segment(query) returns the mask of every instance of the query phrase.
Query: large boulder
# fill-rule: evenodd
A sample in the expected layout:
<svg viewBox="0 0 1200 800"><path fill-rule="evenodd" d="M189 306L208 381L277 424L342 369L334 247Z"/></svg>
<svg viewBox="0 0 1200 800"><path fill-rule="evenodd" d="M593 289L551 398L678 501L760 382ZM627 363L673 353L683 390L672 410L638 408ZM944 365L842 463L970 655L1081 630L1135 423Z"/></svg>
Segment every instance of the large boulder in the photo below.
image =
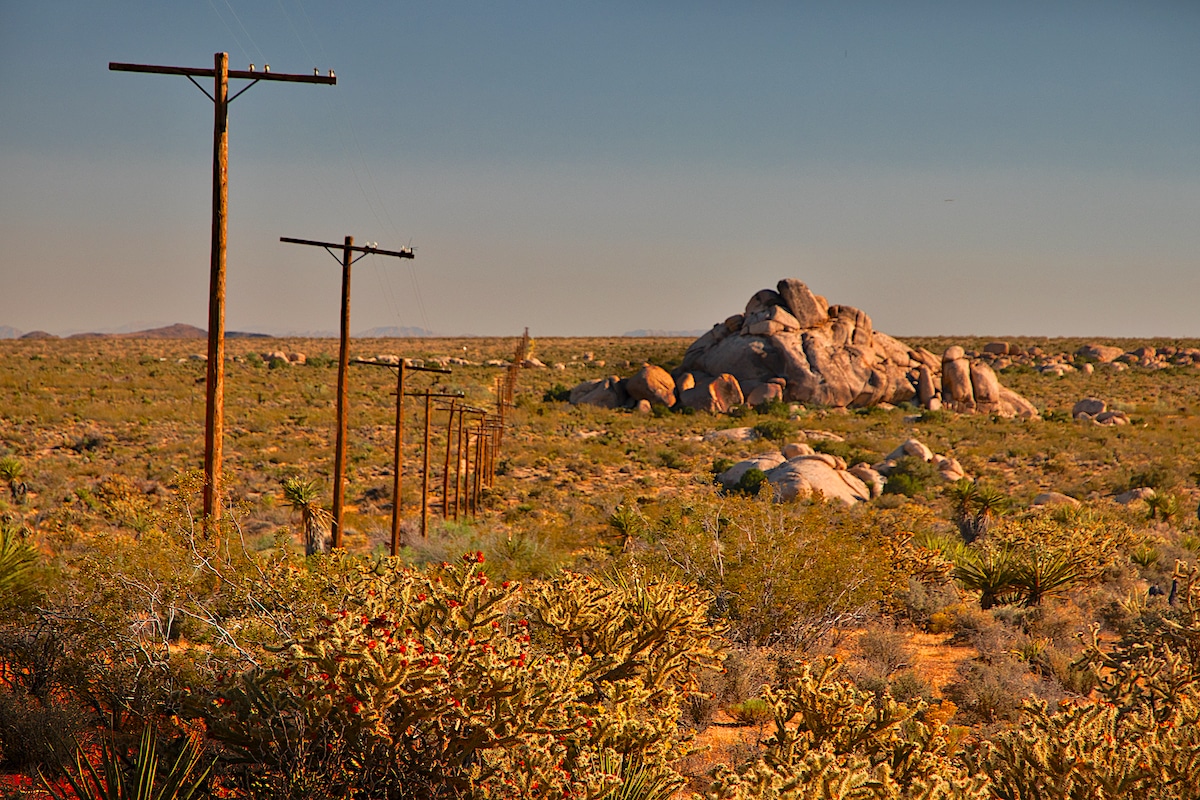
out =
<svg viewBox="0 0 1200 800"><path fill-rule="evenodd" d="M941 394L943 404L951 410L969 412L974 411L976 407L970 369L970 363L966 357L962 347L955 345L947 349L942 357Z"/></svg>
<svg viewBox="0 0 1200 800"><path fill-rule="evenodd" d="M629 378L624 387L629 397L639 401L644 400L654 405L660 405L670 407L676 404L676 382L668 372L660 367L647 364L637 373Z"/></svg>
<svg viewBox="0 0 1200 800"><path fill-rule="evenodd" d="M818 454L814 456L799 456L788 460L766 472L767 479L771 484L777 500L786 501L818 492L827 499L836 499L850 505L871 499L871 491L863 481L845 469L838 469Z"/></svg>
<svg viewBox="0 0 1200 800"><path fill-rule="evenodd" d="M804 283L796 279L786 278L778 282L777 292L802 328L810 328L824 323L828 317L828 309L823 301L819 299Z"/></svg>
<svg viewBox="0 0 1200 800"><path fill-rule="evenodd" d="M1119 347L1102 345L1094 343L1090 343L1081 347L1076 351L1075 355L1081 357L1095 360L1101 363L1111 363L1125 354L1125 351Z"/></svg>
<svg viewBox="0 0 1200 800"><path fill-rule="evenodd" d="M573 404L593 405L604 408L619 408L623 406L628 398L623 386L623 382L617 375L611 377L585 381L573 388L569 396L569 401Z"/></svg>
<svg viewBox="0 0 1200 800"><path fill-rule="evenodd" d="M706 411L710 413L727 413L744 403L744 397L737 378L730 374L721 374L714 378L706 376L701 380L701 375L695 375L696 386L680 393L680 402L686 407L699 411Z"/></svg>

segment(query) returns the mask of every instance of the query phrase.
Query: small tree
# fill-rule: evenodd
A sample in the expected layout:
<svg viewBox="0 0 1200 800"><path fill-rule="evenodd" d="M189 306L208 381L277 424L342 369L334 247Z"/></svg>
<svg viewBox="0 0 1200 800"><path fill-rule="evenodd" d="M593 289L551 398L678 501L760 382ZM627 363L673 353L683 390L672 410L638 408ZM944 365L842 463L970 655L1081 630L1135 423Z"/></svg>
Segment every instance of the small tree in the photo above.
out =
<svg viewBox="0 0 1200 800"><path fill-rule="evenodd" d="M319 503L320 490L314 481L293 477L284 480L282 485L284 500L294 511L300 513L304 529L305 547L306 556L327 552L325 537L325 530L331 519L329 512Z"/></svg>

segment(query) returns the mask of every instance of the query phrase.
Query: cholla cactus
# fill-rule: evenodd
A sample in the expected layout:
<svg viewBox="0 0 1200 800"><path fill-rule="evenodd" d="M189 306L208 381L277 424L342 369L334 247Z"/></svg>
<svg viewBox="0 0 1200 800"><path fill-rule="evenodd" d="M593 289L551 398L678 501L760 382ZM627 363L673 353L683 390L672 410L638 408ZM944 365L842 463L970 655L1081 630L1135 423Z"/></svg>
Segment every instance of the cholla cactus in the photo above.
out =
<svg viewBox="0 0 1200 800"><path fill-rule="evenodd" d="M669 587L610 587L572 575L560 579L550 591L491 581L484 570L482 553L467 553L459 562L417 571L386 563L377 570L364 566L328 589L344 599L280 650L274 663L229 679L207 709L212 735L226 743L253 771L278 781L311 782L314 776L341 793L384 797L481 795L493 798L600 798L622 780L614 765L631 770L648 766L676 782L664 759L677 749L678 697L695 682L690 673L697 663L711 660L689 610L673 608L691 597Z"/></svg>
<svg viewBox="0 0 1200 800"><path fill-rule="evenodd" d="M1180 563L1174 577L1182 583L1178 608L1165 617L1156 617L1108 651L1102 648L1096 632L1081 662L1100 674L1099 699L1065 704L1054 713L1042 702L1029 703L1024 709L1022 724L984 744L976 758L976 767L993 772L993 794L1002 800L1037 797L1094 798L1101 800L1134 797L1156 800L1200 796L1200 587L1200 571Z"/></svg>
<svg viewBox="0 0 1200 800"><path fill-rule="evenodd" d="M819 664L805 664L781 691L764 688L764 695L775 711L775 730L763 758L738 773L727 770L719 774L709 797L715 800L807 800L811 798L861 798L869 800L912 798L978 800L987 797L985 777L968 775L952 756L954 738L948 727L921 702L910 708L887 696L868 693L839 678L840 664L830 657Z"/></svg>

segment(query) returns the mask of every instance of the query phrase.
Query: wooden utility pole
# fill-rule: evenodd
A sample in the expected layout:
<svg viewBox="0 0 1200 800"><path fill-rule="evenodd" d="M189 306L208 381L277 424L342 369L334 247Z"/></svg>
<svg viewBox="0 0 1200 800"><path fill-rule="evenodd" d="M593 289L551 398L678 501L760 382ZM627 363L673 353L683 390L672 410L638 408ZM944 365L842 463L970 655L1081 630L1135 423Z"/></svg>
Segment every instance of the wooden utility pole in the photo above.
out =
<svg viewBox="0 0 1200 800"><path fill-rule="evenodd" d="M440 393L427 390L423 392L412 392L410 396L423 397L425 409L422 478L422 511L421 532L422 538L428 538L428 507L429 465L431 430L431 398L452 398L456 400L463 398L462 392L444 392Z"/></svg>
<svg viewBox="0 0 1200 800"><path fill-rule="evenodd" d="M351 363L358 364L397 368L396 409L394 456L393 505L392 512L390 554L395 557L399 552L402 515L401 506L401 484L403 468L403 441L404 429L403 406L405 374L409 371L419 371L451 374L449 368L408 365L406 359L402 358L396 365L376 361L356 360Z"/></svg>
<svg viewBox="0 0 1200 800"><path fill-rule="evenodd" d="M343 244L281 237L280 242L323 247L336 261L337 257L332 248L339 248L342 253L341 315L337 407L337 427L335 453L333 503L331 528L332 532L332 545L335 549L343 546L343 523L345 462L348 396L347 376L349 360L350 288L352 264L369 254L385 255L400 258L415 258L411 247L397 251L382 250L372 244L367 246L354 246L352 236L346 236ZM361 254L354 258L353 253Z"/></svg>
<svg viewBox="0 0 1200 800"><path fill-rule="evenodd" d="M185 76L212 100L214 105L214 132L212 178L212 208L206 397L203 509L207 526L221 517L221 473L223 450L223 407L225 291L228 184L228 104L261 80L333 85L337 82L332 69L327 76L287 74L263 72L228 70L228 53L215 53L213 69L146 65L110 62L109 69L115 71L176 75ZM228 96L228 79L242 79L252 81L232 96ZM214 78L214 90L211 95L196 81L197 77Z"/></svg>

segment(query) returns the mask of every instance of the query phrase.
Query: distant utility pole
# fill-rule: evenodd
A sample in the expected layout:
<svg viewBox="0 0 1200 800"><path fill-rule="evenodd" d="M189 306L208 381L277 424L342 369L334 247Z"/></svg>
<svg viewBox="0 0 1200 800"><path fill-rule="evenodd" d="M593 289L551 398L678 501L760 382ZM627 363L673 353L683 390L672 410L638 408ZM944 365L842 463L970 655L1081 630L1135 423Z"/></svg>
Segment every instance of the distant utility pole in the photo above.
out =
<svg viewBox="0 0 1200 800"><path fill-rule="evenodd" d="M280 242L322 247L337 260L337 256L332 248L340 248L342 252L341 264L342 268L341 316L337 408L337 422L332 519L332 547L337 548L343 547L343 515L348 393L347 378L349 360L350 286L352 264L369 254L387 255L392 257L414 259L414 251L410 248L394 251L380 249L373 245L355 247L352 236L346 236L343 244L281 237ZM352 253L361 253L356 259Z"/></svg>
<svg viewBox="0 0 1200 800"><path fill-rule="evenodd" d="M110 62L109 70L185 76L214 102L213 178L208 337L203 506L207 524L220 519L221 468L222 460L225 298L228 179L228 104L261 80L336 85L336 77L331 69L328 76L310 75L270 73L266 64L263 72L255 72L252 64L249 71L228 70L228 53L215 53L213 69L145 65ZM228 81L232 78L252 81L231 97L228 96ZM196 77L214 78L214 90L211 95L196 81Z"/></svg>
<svg viewBox="0 0 1200 800"><path fill-rule="evenodd" d="M406 358L400 358L399 363L394 365L383 362L356 360L351 363L372 366L393 367L397 369L397 382L395 412L395 425L393 501L391 528L390 555L395 556L399 553L402 515L401 484L403 469L403 457L405 376L407 371L420 371L450 374L451 370L446 368L409 365Z"/></svg>

